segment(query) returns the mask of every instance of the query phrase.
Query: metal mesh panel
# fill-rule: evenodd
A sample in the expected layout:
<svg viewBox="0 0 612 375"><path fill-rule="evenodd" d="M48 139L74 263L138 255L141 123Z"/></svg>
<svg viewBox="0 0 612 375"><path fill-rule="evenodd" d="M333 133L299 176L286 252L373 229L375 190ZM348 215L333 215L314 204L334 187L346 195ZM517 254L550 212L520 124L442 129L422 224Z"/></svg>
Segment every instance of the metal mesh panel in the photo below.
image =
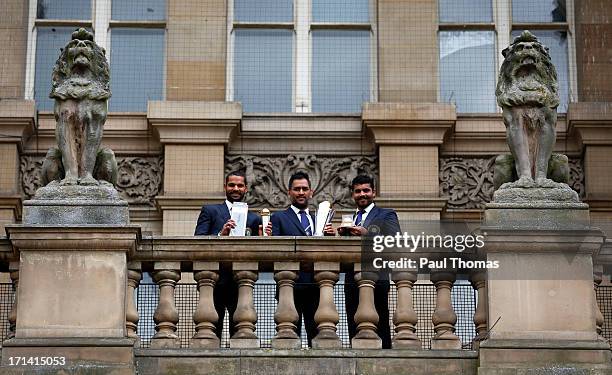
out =
<svg viewBox="0 0 612 375"><path fill-rule="evenodd" d="M9 332L10 325L8 320L8 316L12 307L13 302L14 298L14 294L11 283L0 283L0 338L2 342L6 339Z"/></svg>
<svg viewBox="0 0 612 375"><path fill-rule="evenodd" d="M601 336L603 336L609 343L612 339L612 286L598 286L596 294L598 303L600 310L603 315L604 319Z"/></svg>
<svg viewBox="0 0 612 375"><path fill-rule="evenodd" d="M269 281L264 282L260 280L255 286L254 293L255 307L258 314L257 329L256 333L260 340L260 348L271 348L271 340L275 333L274 313L277 305L275 298L276 285ZM470 285L455 285L452 292L453 306L458 317L456 328L456 333L461 339L464 349L471 349L471 342L475 335L475 328L472 320L476 305L476 293ZM434 334L431 318L435 308L435 287L430 284L415 284L413 294L413 303L418 317L417 334L421 340L424 349L429 349L431 345L431 340ZM177 284L175 294L175 301L179 314L178 334L181 340L181 347L189 347L189 341L195 331L192 317L197 305L198 297L197 284ZM138 309L140 317L138 330L142 347L149 347L151 339L155 332L154 328L153 315L158 302L158 285L142 283L136 291ZM350 347L343 291L343 283L337 283L334 289L334 299L339 315L338 334L344 348ZM397 304L397 290L392 283L389 295L389 318L393 337L394 329L392 318ZM229 334L227 313L221 342L221 348L229 348ZM302 324L302 347L307 349L306 335Z"/></svg>

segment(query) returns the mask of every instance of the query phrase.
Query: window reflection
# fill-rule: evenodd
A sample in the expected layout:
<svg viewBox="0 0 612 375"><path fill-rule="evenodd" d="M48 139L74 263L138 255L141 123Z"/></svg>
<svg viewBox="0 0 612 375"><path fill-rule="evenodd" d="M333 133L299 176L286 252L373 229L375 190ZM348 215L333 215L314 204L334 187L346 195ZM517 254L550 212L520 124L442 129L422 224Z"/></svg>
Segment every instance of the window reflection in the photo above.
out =
<svg viewBox="0 0 612 375"><path fill-rule="evenodd" d="M457 111L462 113L483 112L495 112L496 108L495 99L495 57L494 31L445 31L439 33L440 47L440 94L442 102L456 103Z"/></svg>
<svg viewBox="0 0 612 375"><path fill-rule="evenodd" d="M314 30L313 34L312 91L312 112L360 112L362 103L369 100L370 66L369 39L370 31L345 30Z"/></svg>
<svg viewBox="0 0 612 375"><path fill-rule="evenodd" d="M512 0L512 17L514 23L547 22L566 22L566 0L539 0L535 1L531 0Z"/></svg>
<svg viewBox="0 0 612 375"><path fill-rule="evenodd" d="M241 22L293 22L293 0L234 0L234 20Z"/></svg>
<svg viewBox="0 0 612 375"><path fill-rule="evenodd" d="M244 112L292 112L292 46L293 34L291 30L236 29L235 34L234 75L234 100L242 102Z"/></svg>
<svg viewBox="0 0 612 375"><path fill-rule="evenodd" d="M91 0L37 0L37 19L70 19L87 20L91 19L92 12L91 9Z"/></svg>
<svg viewBox="0 0 612 375"><path fill-rule="evenodd" d="M492 0L439 0L439 14L440 22L445 23L470 23L485 22L489 23L493 21L492 16Z"/></svg>
<svg viewBox="0 0 612 375"><path fill-rule="evenodd" d="M112 0L112 20L165 20L165 0Z"/></svg>
<svg viewBox="0 0 612 375"><path fill-rule="evenodd" d="M365 23L369 22L369 0L312 0L312 16L314 22L346 22Z"/></svg>

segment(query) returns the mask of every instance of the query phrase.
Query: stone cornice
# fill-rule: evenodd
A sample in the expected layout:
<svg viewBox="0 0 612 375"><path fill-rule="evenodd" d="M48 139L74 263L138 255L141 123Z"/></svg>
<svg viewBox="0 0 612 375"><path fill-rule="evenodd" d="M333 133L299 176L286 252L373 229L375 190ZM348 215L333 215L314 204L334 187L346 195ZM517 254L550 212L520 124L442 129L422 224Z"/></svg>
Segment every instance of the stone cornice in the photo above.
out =
<svg viewBox="0 0 612 375"><path fill-rule="evenodd" d="M364 126L373 133L376 144L401 145L441 145L446 135L453 127L456 121L456 111L453 105L438 103L364 103L362 118Z"/></svg>
<svg viewBox="0 0 612 375"><path fill-rule="evenodd" d="M164 144L218 144L225 145L229 143L233 133L238 130L242 116L242 109L240 103L230 102L206 102L184 101L149 101L147 116L149 124L158 132L160 142Z"/></svg>
<svg viewBox="0 0 612 375"><path fill-rule="evenodd" d="M568 133L572 136L578 136L582 145L612 145L612 102L579 102L570 104L567 116L568 120Z"/></svg>
<svg viewBox="0 0 612 375"><path fill-rule="evenodd" d="M8 237L16 252L23 250L35 251L39 250L52 251L76 251L80 250L95 251L117 251L134 252L141 235L141 227L137 225L107 225L103 226L91 225L59 226L49 225L7 225L6 230Z"/></svg>
<svg viewBox="0 0 612 375"><path fill-rule="evenodd" d="M20 153L23 149L23 144L34 132L36 125L36 111L35 102L31 100L15 100L5 99L0 101L0 143L17 143Z"/></svg>
<svg viewBox="0 0 612 375"><path fill-rule="evenodd" d="M17 221L21 220L22 214L22 197L17 195L13 196L0 196L0 209L12 209L14 212L14 216ZM1 232L0 235L4 235Z"/></svg>
<svg viewBox="0 0 612 375"><path fill-rule="evenodd" d="M446 198L432 197L424 197L412 196L408 197L388 196L378 196L376 199L376 204L382 207L395 209L396 211L405 212L417 211L420 212L442 212L446 206L448 199Z"/></svg>

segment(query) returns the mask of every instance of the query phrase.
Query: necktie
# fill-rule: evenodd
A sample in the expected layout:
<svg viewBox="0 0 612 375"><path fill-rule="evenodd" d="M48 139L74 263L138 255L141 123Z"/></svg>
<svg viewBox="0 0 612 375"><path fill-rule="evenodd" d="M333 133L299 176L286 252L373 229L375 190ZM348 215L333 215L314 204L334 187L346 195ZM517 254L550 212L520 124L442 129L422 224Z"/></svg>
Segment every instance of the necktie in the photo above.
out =
<svg viewBox="0 0 612 375"><path fill-rule="evenodd" d="M365 214L365 210L359 210L355 220L355 225L360 226L362 225L363 217L364 212Z"/></svg>
<svg viewBox="0 0 612 375"><path fill-rule="evenodd" d="M303 210L299 211L301 224L303 228L307 235L308 236L312 236L312 232L310 227L310 223L307 216L306 212Z"/></svg>

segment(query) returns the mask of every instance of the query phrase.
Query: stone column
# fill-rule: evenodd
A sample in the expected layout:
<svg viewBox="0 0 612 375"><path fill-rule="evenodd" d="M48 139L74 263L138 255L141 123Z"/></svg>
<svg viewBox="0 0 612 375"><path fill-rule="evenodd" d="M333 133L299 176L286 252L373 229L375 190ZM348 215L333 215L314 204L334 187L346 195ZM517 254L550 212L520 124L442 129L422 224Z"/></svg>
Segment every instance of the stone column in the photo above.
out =
<svg viewBox="0 0 612 375"><path fill-rule="evenodd" d="M481 232L486 233L483 250L489 262L497 262L500 267L488 269L487 287L488 321L491 325L488 339L480 343L480 354L479 373L484 375L525 371L535 373L548 371L552 366L564 368L569 373L591 373L591 369L597 368L602 374L612 371L611 355L608 343L598 339L593 287L593 255L598 253L603 243L603 233L590 225L589 208L586 204L574 202L561 202L553 204L543 204L538 202L498 203L487 203Z"/></svg>
<svg viewBox="0 0 612 375"><path fill-rule="evenodd" d="M397 303L393 318L396 333L392 342L392 347L398 349L403 348L408 349L419 350L423 348L420 340L416 334L416 325L418 321L418 317L414 309L412 297L413 286L417 279L417 274L414 272L393 272L392 277L397 289Z"/></svg>
<svg viewBox="0 0 612 375"><path fill-rule="evenodd" d="M8 371L10 357L43 355L64 357L71 368L85 368L95 362L102 372L134 371L133 340L127 337L126 305L128 278L127 254L135 250L140 233L140 227L127 224L116 225L112 224L79 226L63 225L13 225L7 227L11 244L20 256L15 324L15 337L3 343L0 373ZM32 366L32 372L48 371L41 366ZM76 209L66 205L66 211Z"/></svg>
<svg viewBox="0 0 612 375"><path fill-rule="evenodd" d="M482 270L470 272L470 281L473 287L477 292L477 304L473 319L476 329L476 336L473 341L474 343L474 349L477 349L481 341L487 339L488 324L487 320L488 314L487 310L488 306L487 299L486 281L487 277L486 271Z"/></svg>
<svg viewBox="0 0 612 375"><path fill-rule="evenodd" d="M454 270L431 271L430 278L436 289L436 307L432 318L435 334L432 340L431 349L461 349L461 342L459 338L455 333L455 325L457 321L457 316L453 308L451 298L451 290L455 281L456 276Z"/></svg>
<svg viewBox="0 0 612 375"><path fill-rule="evenodd" d="M176 284L180 279L180 262L156 262L154 265L153 279L159 285L159 301L153 317L156 325L155 328L156 332L151 341L151 348L180 348L180 339L176 333L179 320L179 315L175 303L174 297Z"/></svg>
<svg viewBox="0 0 612 375"><path fill-rule="evenodd" d="M296 324L299 318L294 301L294 286L298 276L297 271L299 271L299 262L275 262L274 266L275 272L274 277L277 283L278 291L278 302L277 309L274 315L277 332L271 343L273 349L299 349L301 346L301 342L296 332Z"/></svg>
<svg viewBox="0 0 612 375"><path fill-rule="evenodd" d="M319 304L314 318L318 328L318 334L312 341L313 348L318 349L326 349L341 348L342 344L336 332L339 319L339 315L333 299L333 292L334 286L339 278L339 264L330 262L314 262L315 280L319 284L320 293Z"/></svg>
<svg viewBox="0 0 612 375"><path fill-rule="evenodd" d="M12 287L14 294L14 300L10 311L8 316L9 326L9 332L7 336L8 339L15 337L16 326L18 303L18 297L19 275L19 262L10 262L9 267L10 276L12 283Z"/></svg>
<svg viewBox="0 0 612 375"><path fill-rule="evenodd" d="M612 174L612 164L609 157L612 153L612 102L579 102L577 103L570 103L567 115L568 127L568 139L576 139L579 144L579 151L583 153L584 182L585 194L584 201L589 204L592 219L608 221L612 218L612 186L607 178Z"/></svg>
<svg viewBox="0 0 612 375"><path fill-rule="evenodd" d="M355 264L355 280L358 285L359 291L359 303L354 317L357 328L357 332L351 343L353 348L358 349L382 349L382 341L377 333L377 326L380 318L376 310L374 302L374 291L376 282L378 279L378 274L373 272L366 272L361 270L361 264Z"/></svg>
<svg viewBox="0 0 612 375"><path fill-rule="evenodd" d="M254 297L253 292L255 283L258 278L258 264L255 262L233 262L234 278L238 284L239 291L237 307L233 317L235 324L236 331L230 339L230 348L259 348L259 340L255 332L257 319L257 313L254 306Z"/></svg>
<svg viewBox="0 0 612 375"><path fill-rule="evenodd" d="M397 212L400 220L438 220L447 200L439 196L439 149L447 132L452 129L456 120L455 109L453 105L437 103L364 103L362 117L365 128L372 132L378 150L380 170L377 191L377 204L394 208Z"/></svg>
<svg viewBox="0 0 612 375"><path fill-rule="evenodd" d="M601 339L604 339L601 335L604 322L604 317L599 306L597 299L597 294L596 292L598 288L602 281L603 271L603 265L594 265L594 270L593 274L594 280L594 286L593 290L594 298L594 305L593 307L595 312L596 324L596 330Z"/></svg>
<svg viewBox="0 0 612 375"><path fill-rule="evenodd" d="M19 168L20 162L20 155L23 151L25 141L33 133L36 116L35 103L29 100L0 100L0 107L0 149L0 233L4 234L4 226L20 221L22 214L21 185ZM0 91L7 88L3 86Z"/></svg>
<svg viewBox="0 0 612 375"><path fill-rule="evenodd" d="M218 321L219 317L214 305L213 294L215 285L219 278L219 262L194 262L193 266L194 278L198 285L199 296L197 308L193 315L193 319L196 331L191 341L190 347L215 349L220 347L220 341L215 331L215 325Z"/></svg>
<svg viewBox="0 0 612 375"><path fill-rule="evenodd" d="M164 193L155 199L163 214L163 235L193 235L195 225L202 203L219 203L225 199L222 189L224 181L224 165L225 149L233 134L237 131L242 115L242 109L240 103L219 102L150 101L148 109L148 122L159 136L160 141L164 146Z"/></svg>
<svg viewBox="0 0 612 375"><path fill-rule="evenodd" d="M128 265L128 280L126 298L126 323L127 337L134 340L134 347L140 347L140 339L137 332L139 317L135 301L135 289L139 286L142 276L141 266L140 262L130 262Z"/></svg>

